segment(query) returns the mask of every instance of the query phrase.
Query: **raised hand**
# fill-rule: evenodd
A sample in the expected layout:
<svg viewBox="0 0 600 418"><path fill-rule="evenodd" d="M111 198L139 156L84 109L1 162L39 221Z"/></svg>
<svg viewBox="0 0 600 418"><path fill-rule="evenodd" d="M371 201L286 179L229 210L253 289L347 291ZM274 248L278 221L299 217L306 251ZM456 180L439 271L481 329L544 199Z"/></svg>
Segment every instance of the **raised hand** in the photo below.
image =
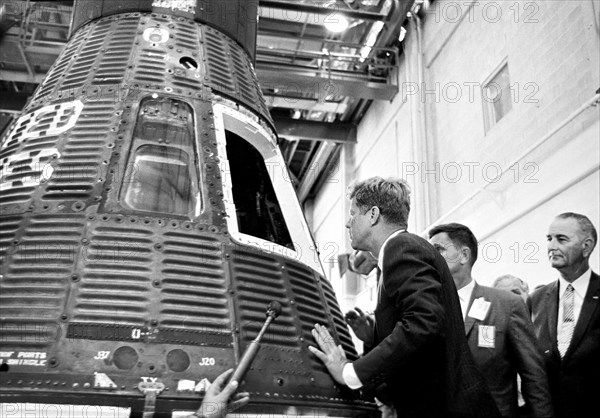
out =
<svg viewBox="0 0 600 418"><path fill-rule="evenodd" d="M236 390L239 383L236 381L231 381L228 385L226 382L233 372L233 369L229 369L217 377L208 389L201 405L198 411L189 417L214 418L222 418L228 413L248 403L249 399L249 393L243 392L232 395Z"/></svg>
<svg viewBox="0 0 600 418"><path fill-rule="evenodd" d="M377 265L377 260L370 252L366 251L360 251L356 250L350 254L349 258L349 262L350 270L354 271L354 272L366 275L370 273Z"/></svg>
<svg viewBox="0 0 600 418"><path fill-rule="evenodd" d="M353 331L360 340L367 344L372 344L374 335L374 320L372 316L366 314L359 308L355 306L354 310L348 311L345 315L345 320L350 326Z"/></svg>

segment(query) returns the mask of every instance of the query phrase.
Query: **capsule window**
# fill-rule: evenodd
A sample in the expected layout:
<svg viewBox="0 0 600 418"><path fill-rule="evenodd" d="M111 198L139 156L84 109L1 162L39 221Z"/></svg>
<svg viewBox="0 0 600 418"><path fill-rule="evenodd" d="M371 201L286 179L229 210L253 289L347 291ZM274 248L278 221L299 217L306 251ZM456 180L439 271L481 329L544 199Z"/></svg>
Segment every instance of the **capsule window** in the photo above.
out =
<svg viewBox="0 0 600 418"><path fill-rule="evenodd" d="M164 213L192 218L200 213L200 201L196 157L193 110L186 102L170 98L158 97L142 99L139 110L120 197L122 203L134 210Z"/></svg>
<svg viewBox="0 0 600 418"><path fill-rule="evenodd" d="M272 242L291 249L294 247L278 201L263 157L254 146L233 132L226 130L226 148L232 185L232 192L234 201L239 232Z"/></svg>

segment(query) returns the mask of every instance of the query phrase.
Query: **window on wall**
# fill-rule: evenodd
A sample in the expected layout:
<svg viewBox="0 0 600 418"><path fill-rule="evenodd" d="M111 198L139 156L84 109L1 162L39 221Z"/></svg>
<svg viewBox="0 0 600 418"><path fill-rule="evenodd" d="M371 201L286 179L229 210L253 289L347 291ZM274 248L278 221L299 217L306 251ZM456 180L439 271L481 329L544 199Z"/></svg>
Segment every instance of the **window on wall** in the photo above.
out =
<svg viewBox="0 0 600 418"><path fill-rule="evenodd" d="M486 133L508 113L512 108L512 98L508 65L506 62L490 78L484 85L482 91L482 99L484 110L484 115L485 129Z"/></svg>
<svg viewBox="0 0 600 418"><path fill-rule="evenodd" d="M290 249L295 249L287 227L268 171L263 157L254 146L233 132L226 130L226 148L231 178L233 199L234 201L239 232L268 241L272 242Z"/></svg>
<svg viewBox="0 0 600 418"><path fill-rule="evenodd" d="M121 202L132 209L142 211L163 213L173 215L192 217L200 215L200 204L196 158L193 110L187 103L175 99L162 97L144 98L140 104L123 184L120 195Z"/></svg>

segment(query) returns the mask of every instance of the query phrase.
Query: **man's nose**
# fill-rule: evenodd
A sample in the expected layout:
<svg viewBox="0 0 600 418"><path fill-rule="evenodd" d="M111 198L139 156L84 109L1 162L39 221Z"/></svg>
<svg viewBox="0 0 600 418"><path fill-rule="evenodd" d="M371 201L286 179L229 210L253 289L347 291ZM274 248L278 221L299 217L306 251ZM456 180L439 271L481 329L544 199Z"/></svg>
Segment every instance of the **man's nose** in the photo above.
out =
<svg viewBox="0 0 600 418"><path fill-rule="evenodd" d="M350 219L348 219L345 225L346 228L349 229L350 229Z"/></svg>
<svg viewBox="0 0 600 418"><path fill-rule="evenodd" d="M557 249L556 241L553 237L552 239L548 240L547 245L548 251L552 251Z"/></svg>

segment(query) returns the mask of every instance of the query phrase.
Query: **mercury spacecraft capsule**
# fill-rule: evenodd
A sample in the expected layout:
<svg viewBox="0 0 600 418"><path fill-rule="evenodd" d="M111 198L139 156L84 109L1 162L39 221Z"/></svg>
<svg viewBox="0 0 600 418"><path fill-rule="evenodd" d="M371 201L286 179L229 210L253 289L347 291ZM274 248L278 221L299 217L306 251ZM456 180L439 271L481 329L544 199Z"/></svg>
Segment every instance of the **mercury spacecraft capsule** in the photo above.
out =
<svg viewBox="0 0 600 418"><path fill-rule="evenodd" d="M373 404L356 392L336 384L307 346L316 344L310 332L316 322L325 324L351 360L357 355L330 283L326 280L309 231L277 143L277 136L253 69L258 1L81 0L75 2L70 40L29 102L2 138L0 197L1 224L0 329L0 403L7 418L14 405L73 405L129 409L131 416L173 416L174 411L196 411L207 387L224 370L236 367L265 322L265 310L272 301L281 304L281 313L264 334L259 350L239 387L251 394L250 404L236 412L247 416L373 416Z"/></svg>

